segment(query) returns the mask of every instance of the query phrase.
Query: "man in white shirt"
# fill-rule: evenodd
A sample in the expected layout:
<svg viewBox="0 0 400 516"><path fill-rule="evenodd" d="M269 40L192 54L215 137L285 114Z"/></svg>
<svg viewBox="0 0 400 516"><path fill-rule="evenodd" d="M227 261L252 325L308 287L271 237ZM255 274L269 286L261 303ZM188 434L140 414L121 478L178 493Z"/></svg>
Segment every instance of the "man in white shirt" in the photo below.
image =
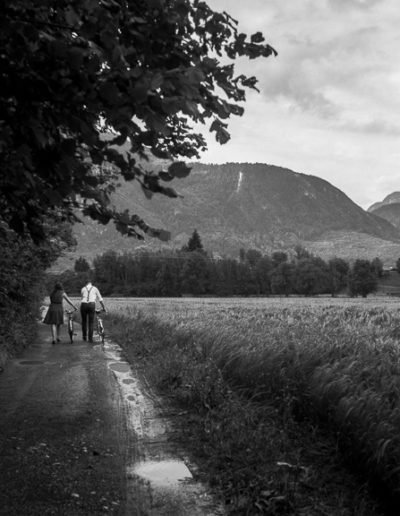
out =
<svg viewBox="0 0 400 516"><path fill-rule="evenodd" d="M90 279L88 279L85 286L81 290L81 303L80 307L82 322L82 338L86 341L88 336L88 342L93 342L93 332L94 320L96 305L96 299L99 301L104 311L106 311L104 304L103 299L98 289L92 283Z"/></svg>

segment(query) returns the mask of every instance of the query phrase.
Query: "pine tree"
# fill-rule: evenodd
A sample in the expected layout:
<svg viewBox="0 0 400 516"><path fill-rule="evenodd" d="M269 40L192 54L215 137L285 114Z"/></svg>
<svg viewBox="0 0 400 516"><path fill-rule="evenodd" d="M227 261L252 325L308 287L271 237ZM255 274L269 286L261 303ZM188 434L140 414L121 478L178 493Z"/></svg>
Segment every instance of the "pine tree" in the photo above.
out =
<svg viewBox="0 0 400 516"><path fill-rule="evenodd" d="M197 251L198 252L204 252L203 246L201 240L201 239L196 229L195 229L192 234L190 238L186 247L186 250L189 252Z"/></svg>

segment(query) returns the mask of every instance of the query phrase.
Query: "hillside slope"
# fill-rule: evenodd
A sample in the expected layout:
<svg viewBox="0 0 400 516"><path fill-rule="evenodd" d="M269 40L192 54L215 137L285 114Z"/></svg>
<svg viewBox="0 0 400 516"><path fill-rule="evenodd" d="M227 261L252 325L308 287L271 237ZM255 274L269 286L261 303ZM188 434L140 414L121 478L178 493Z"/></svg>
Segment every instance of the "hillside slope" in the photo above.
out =
<svg viewBox="0 0 400 516"><path fill-rule="evenodd" d="M370 206L367 211L369 212L373 212L380 208L381 207L392 204L396 203L400 203L400 192L396 191L397 192L393 192L385 197L383 201L377 202Z"/></svg>
<svg viewBox="0 0 400 516"><path fill-rule="evenodd" d="M399 246L399 231L391 223L363 210L338 189L326 181L315 176L297 173L287 169L265 164L230 163L222 165L194 164L192 172L187 178L170 183L183 196L175 200L157 195L147 200L136 183L126 183L119 188L112 201L117 207L138 213L151 225L168 229L173 235L169 245L179 247L185 244L195 228L199 231L205 247L215 253L237 256L240 248L257 248L264 252L269 252L279 249L289 249L300 243L306 243L311 248L319 242L336 242L338 238L345 247L332 249L327 245L330 253L346 257L353 256L352 243L357 241L357 251L362 257L364 252L377 256L385 240L387 246ZM132 250L144 244L120 236L112 226L101 226L91 221L75 226L74 231L78 241L78 246L73 256L82 255L91 258L107 249L122 250ZM143 245L156 249L163 245L151 239ZM360 244L364 239L370 240L363 250ZM353 235L347 241L344 235ZM375 243L371 250L371 238Z"/></svg>
<svg viewBox="0 0 400 516"><path fill-rule="evenodd" d="M400 202L398 203L393 203L385 205L380 206L374 210L372 213L388 221L394 226L400 230Z"/></svg>
<svg viewBox="0 0 400 516"><path fill-rule="evenodd" d="M382 202L374 203L369 209L368 207L368 212L378 216L386 220L396 227L396 228L400 229L400 192L394 192L388 195Z"/></svg>

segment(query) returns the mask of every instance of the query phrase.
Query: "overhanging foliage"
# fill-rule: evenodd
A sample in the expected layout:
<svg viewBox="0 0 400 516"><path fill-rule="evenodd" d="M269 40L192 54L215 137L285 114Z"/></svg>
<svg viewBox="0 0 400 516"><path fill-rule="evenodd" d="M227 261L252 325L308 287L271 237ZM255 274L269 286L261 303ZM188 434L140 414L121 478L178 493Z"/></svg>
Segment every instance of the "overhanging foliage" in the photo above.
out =
<svg viewBox="0 0 400 516"><path fill-rule="evenodd" d="M247 56L251 59L276 54L259 32L249 38L238 32L236 22L226 13L213 12L205 2L196 0L71 0L16 0L3 7L0 23L0 163L2 172L0 180L0 208L3 220L18 233L29 233L37 242L45 237L42 220L54 208L68 220L73 220L77 209L102 223L114 220L122 233L142 238L144 233L166 238L166 232L152 229L137 215L117 213L110 205L110 196L119 178L138 181L148 195L157 192L173 197L178 194L164 182L187 175L190 170L181 160L165 170L148 172L139 164L149 151L158 158L180 159L197 157L206 144L203 136L192 129L192 122L208 123L218 142L225 143L229 138L226 121L229 115L242 115L246 88L256 89L256 77L234 76L234 64L224 64L220 59L223 55L233 60L240 56ZM120 152L124 144L129 152ZM104 132L113 136L104 139Z"/></svg>

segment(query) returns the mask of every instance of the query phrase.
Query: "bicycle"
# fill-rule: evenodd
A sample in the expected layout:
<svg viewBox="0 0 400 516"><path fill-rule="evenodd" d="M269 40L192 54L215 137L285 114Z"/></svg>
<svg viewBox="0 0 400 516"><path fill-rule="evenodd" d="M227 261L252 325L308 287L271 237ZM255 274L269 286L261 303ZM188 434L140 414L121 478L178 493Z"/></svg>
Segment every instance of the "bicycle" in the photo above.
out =
<svg viewBox="0 0 400 516"><path fill-rule="evenodd" d="M69 335L71 345L73 343L74 331L74 314L76 310L66 310L66 313L68 317L67 328L68 333Z"/></svg>
<svg viewBox="0 0 400 516"><path fill-rule="evenodd" d="M105 310L95 309L96 314L96 318L97 326L96 324L97 333L101 341L103 347L104 347L105 339L105 333L103 321L101 316L99 314Z"/></svg>

